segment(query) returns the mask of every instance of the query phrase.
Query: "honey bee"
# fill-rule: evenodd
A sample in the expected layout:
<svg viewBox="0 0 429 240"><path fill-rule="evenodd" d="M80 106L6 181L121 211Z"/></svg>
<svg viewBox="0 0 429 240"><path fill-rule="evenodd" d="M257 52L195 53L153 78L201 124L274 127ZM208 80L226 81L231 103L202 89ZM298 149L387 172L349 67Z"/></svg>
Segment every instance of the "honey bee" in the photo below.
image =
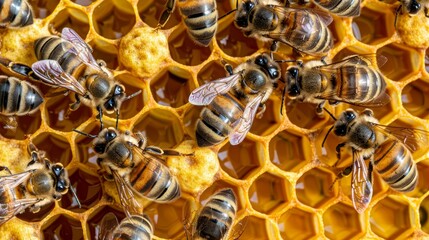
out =
<svg viewBox="0 0 429 240"><path fill-rule="evenodd" d="M324 9L325 9L331 13L339 16L350 17L356 17L360 15L360 10L361 0L314 0L314 3Z"/></svg>
<svg viewBox="0 0 429 240"><path fill-rule="evenodd" d="M60 200L62 196L66 194L70 189L77 201L80 208L80 203L72 187L70 187L70 181L66 170L61 163L53 163L44 156L44 152L38 150L33 143L29 143L28 149L31 159L27 166L26 171L16 174L12 174L8 168L4 166L0 167L0 171L6 171L10 175L0 176L0 225L4 223L16 215L22 213L27 209L34 213L38 212L44 206L51 202Z"/></svg>
<svg viewBox="0 0 429 240"><path fill-rule="evenodd" d="M153 235L153 228L151 223L147 215L140 215L134 214L129 218L124 218L119 224L116 217L113 213L109 213L104 216L100 225L101 230L99 240L118 240L122 239L141 240L151 240Z"/></svg>
<svg viewBox="0 0 429 240"><path fill-rule="evenodd" d="M189 35L194 41L196 43L203 46L208 46L215 34L217 29L218 12L215 0L179 0L181 1L173 0L167 0L166 8L161 15L159 21L157 28L161 28L165 25L169 18L171 14L174 11L177 1L177 4L187 29Z"/></svg>
<svg viewBox="0 0 429 240"><path fill-rule="evenodd" d="M375 69L370 61L363 56L355 55L334 63L325 65L320 61L312 61L305 64L300 63L299 65L289 67L285 75L286 88L284 94L287 92L288 97L303 102L308 102L317 104L317 113L321 115L324 104L327 100L331 104L336 104L339 102L343 102L355 105L378 107L387 104L390 100L390 96L385 92L386 84L383 76ZM381 55L379 59L384 59Z"/></svg>
<svg viewBox="0 0 429 240"><path fill-rule="evenodd" d="M273 43L271 47L273 51L277 49L277 42L284 43L301 52L313 55L322 55L327 53L333 46L333 38L331 33L327 27L332 21L332 17L322 12L316 14L315 11L287 7L274 0L243 0L239 5L235 17L235 23L238 28L242 30L245 36L252 37L265 41L272 41Z"/></svg>
<svg viewBox="0 0 429 240"><path fill-rule="evenodd" d="M205 239L216 240L227 239L231 229L237 210L237 202L236 197L232 189L228 188L219 191L210 197L205 205L198 214L195 222L193 231L192 235L192 239Z"/></svg>
<svg viewBox="0 0 429 240"><path fill-rule="evenodd" d="M7 0L0 3L1 10L0 19L0 28L18 28L27 26L32 24L34 19L33 18L33 11L30 4L27 0Z"/></svg>
<svg viewBox="0 0 429 240"><path fill-rule="evenodd" d="M119 117L119 109L123 101L133 97L140 93L138 92L126 97L124 86L118 83L113 77L113 75L102 60L95 60L92 54L92 50L78 34L73 30L69 28L63 28L61 38L57 36L49 36L40 38L35 41L34 50L39 61L35 62L32 66L33 71L41 80L45 84L55 87L61 87L73 92L76 101L70 105L70 112L79 108L81 102L90 107L95 107L98 111L101 124L102 113L105 111L109 114L115 112L118 119Z"/></svg>
<svg viewBox="0 0 429 240"><path fill-rule="evenodd" d="M353 156L353 165L345 169L346 174L352 173L351 187L352 189L352 200L355 210L360 213L364 212L371 200L373 191L372 186L372 172L374 168L386 183L393 189L399 192L410 192L416 187L418 176L417 168L410 151L416 151L419 146L425 146L427 143L428 132L418 129L399 127L380 125L377 119L373 117L373 113L371 109L366 109L359 114L352 109L346 109L337 120L330 114L334 118L336 122L329 130L322 143L322 147L330 131L333 130L334 134L346 140L336 146L338 160L341 158L341 149L346 146L351 148ZM369 160L368 168L364 160Z"/></svg>
<svg viewBox="0 0 429 240"><path fill-rule="evenodd" d="M193 91L189 97L189 102L194 105L200 105L207 106L202 110L200 118L197 122L196 133L197 144L201 147L206 146L211 146L219 143L229 136L229 140L232 145L236 145L243 141L247 133L251 127L255 116L261 117L265 109L265 102L277 86L277 82L280 77L280 66L267 54L261 54L241 64L233 71L231 66L227 64L225 67L229 74L229 76L215 80L201 86ZM258 107L262 107L261 108L257 114Z"/></svg>

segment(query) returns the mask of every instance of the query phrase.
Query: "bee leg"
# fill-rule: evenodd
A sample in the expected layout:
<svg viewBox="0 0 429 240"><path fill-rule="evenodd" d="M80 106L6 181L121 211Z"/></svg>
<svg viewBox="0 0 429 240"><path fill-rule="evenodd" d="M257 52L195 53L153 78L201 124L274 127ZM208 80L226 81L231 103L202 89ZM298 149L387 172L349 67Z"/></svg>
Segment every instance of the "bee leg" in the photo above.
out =
<svg viewBox="0 0 429 240"><path fill-rule="evenodd" d="M364 109L366 110L362 111L362 114L364 114L370 117L372 117L374 114L372 110L370 109Z"/></svg>
<svg viewBox="0 0 429 240"><path fill-rule="evenodd" d="M428 19L429 17L428 8L425 7L424 10L425 15Z"/></svg>
<svg viewBox="0 0 429 240"><path fill-rule="evenodd" d="M9 129L14 130L17 128L18 124L16 120L15 116L5 116L1 115L0 118L1 122L5 123L4 124L3 128L5 129Z"/></svg>
<svg viewBox="0 0 429 240"><path fill-rule="evenodd" d="M171 15L172 12L174 11L176 3L176 0L167 0L164 11L161 14L159 19L158 24L155 29L156 30L163 28L169 19Z"/></svg>
<svg viewBox="0 0 429 240"><path fill-rule="evenodd" d="M222 63L224 66L225 71L230 75L233 75L233 67L228 63L224 60L222 58Z"/></svg>
<svg viewBox="0 0 429 240"><path fill-rule="evenodd" d="M337 159L340 160L341 158L341 148L345 146L346 144L346 142L345 142L338 144L336 147L336 151Z"/></svg>
<svg viewBox="0 0 429 240"><path fill-rule="evenodd" d="M266 107L265 103L261 103L259 106L260 110L257 112L256 117L256 118L260 119L262 118L265 111L266 111Z"/></svg>
<svg viewBox="0 0 429 240"><path fill-rule="evenodd" d="M158 155L162 156L160 155L164 155L164 151L160 148L155 146L148 146L143 150L150 154Z"/></svg>
<svg viewBox="0 0 429 240"><path fill-rule="evenodd" d="M335 183L340 179L346 176L350 175L351 171L352 173L353 165L351 165L347 167L338 173L335 180L334 181L331 185L329 189L331 192L332 190L332 189Z"/></svg>
<svg viewBox="0 0 429 240"><path fill-rule="evenodd" d="M102 119L103 115L102 109L101 106L97 106L97 110L99 114L98 113L98 117L100 122L100 131L103 130L104 127Z"/></svg>
<svg viewBox="0 0 429 240"><path fill-rule="evenodd" d="M75 102L70 104L66 114L66 118L68 118L72 111L76 111L80 106L80 102L81 103L78 95L75 94Z"/></svg>
<svg viewBox="0 0 429 240"><path fill-rule="evenodd" d="M328 101L330 105L335 105L339 104L339 102L335 100L330 100Z"/></svg>
<svg viewBox="0 0 429 240"><path fill-rule="evenodd" d="M0 173L1 171L5 171L10 175L12 175L12 173L8 167L4 166L0 166Z"/></svg>
<svg viewBox="0 0 429 240"><path fill-rule="evenodd" d="M30 155L30 162L26 165L29 166L37 162L41 162L41 158L39 154L39 151L35 145L31 142L28 145L27 150Z"/></svg>
<svg viewBox="0 0 429 240"><path fill-rule="evenodd" d="M142 133L138 132L139 133L135 133L136 137L139 139L138 144L139 148L144 149L146 148L147 141L145 137L144 137Z"/></svg>
<svg viewBox="0 0 429 240"><path fill-rule="evenodd" d="M316 108L316 113L319 117L322 116L323 116L323 110L325 102L324 100L323 102L319 103Z"/></svg>
<svg viewBox="0 0 429 240"><path fill-rule="evenodd" d="M396 30L396 28L397 18L400 11L402 13L401 9L402 11L402 5L399 5L395 12L395 16L394 25Z"/></svg>
<svg viewBox="0 0 429 240"><path fill-rule="evenodd" d="M52 23L48 25L48 29L51 34L54 35L61 37L61 33L59 32L55 29L53 24Z"/></svg>

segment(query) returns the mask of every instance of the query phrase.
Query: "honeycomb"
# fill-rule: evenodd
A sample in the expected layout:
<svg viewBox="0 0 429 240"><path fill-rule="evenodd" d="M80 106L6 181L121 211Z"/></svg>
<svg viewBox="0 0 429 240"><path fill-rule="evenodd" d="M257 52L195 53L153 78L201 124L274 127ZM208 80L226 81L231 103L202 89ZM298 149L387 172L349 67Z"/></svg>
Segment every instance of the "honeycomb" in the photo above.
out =
<svg viewBox="0 0 429 240"><path fill-rule="evenodd" d="M374 173L374 195L368 208L361 216L354 210L351 199L350 175L336 182L336 175L353 160L346 156L336 164L335 147L340 141L332 134L328 137L325 149L320 146L332 122L329 116L317 117L314 105L286 100L286 114L280 114L282 82L278 90L269 98L263 119L256 119L246 139L240 145L232 146L226 141L212 148L198 148L195 143L194 126L201 109L186 102L194 88L226 75L221 59L235 66L252 57L269 49L266 44L244 36L234 25L232 14L220 20L215 41L206 48L194 44L187 34L179 14L176 10L164 28L154 31L166 1L134 0L30 0L37 18L33 25L18 30L1 30L1 56L29 65L36 61L33 49L33 40L50 34L49 25L60 32L63 27L72 27L93 49L94 57L105 61L118 80L125 85L127 93L143 92L121 105L119 126L121 130L141 131L148 139L149 144L165 148L173 148L184 153L195 152L193 157L170 157L167 163L182 185L183 193L180 199L166 205L143 200L144 210L153 223L155 239L186 239L194 215L212 193L229 186L238 196L238 214L230 237L245 239L415 239L429 238L429 152L424 146L413 154L419 173L418 185L414 191L404 194L393 191ZM78 207L70 192L61 201L50 204L37 213L24 212L0 227L1 239L97 239L102 217L110 211L120 219L126 217L121 209L114 184L100 180L97 171L96 156L91 147L91 140L72 131L73 127L92 134L98 133L99 124L94 109L82 106L65 119L65 113L72 100L66 96L47 97L38 113L17 118L19 127L16 131L0 128L0 160L15 173L23 171L29 159L26 148L30 140L54 162L61 162L69 172L72 187L76 189L82 208ZM379 68L385 77L391 100L387 106L375 110L375 115L383 124L428 129L429 123L429 62L427 58L427 40L415 38L424 34L425 26L410 25L409 20L426 22L423 11L412 19L407 14L399 15L397 32L394 25L396 1L365 0L362 4L360 17L342 18L334 16L329 28L334 36L334 47L328 54L329 60L353 54L375 54L384 56L389 60ZM218 0L219 17L235 7L236 1ZM290 59L294 53L288 46L281 46L275 58ZM341 103L340 106L327 108L336 115L347 108L363 109ZM115 126L115 115L109 115L103 118L107 126ZM46 96L53 90L48 87L35 83ZM283 72L288 65L282 64Z"/></svg>

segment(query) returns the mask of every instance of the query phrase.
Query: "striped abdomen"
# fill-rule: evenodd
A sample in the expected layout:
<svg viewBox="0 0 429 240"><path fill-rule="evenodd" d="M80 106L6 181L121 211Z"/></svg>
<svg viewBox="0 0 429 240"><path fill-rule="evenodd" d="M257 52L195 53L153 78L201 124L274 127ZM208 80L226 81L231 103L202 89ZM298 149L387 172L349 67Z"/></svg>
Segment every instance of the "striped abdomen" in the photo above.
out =
<svg viewBox="0 0 429 240"><path fill-rule="evenodd" d="M218 14L215 0L189 0L183 1L183 0L178 2L178 6L182 15L183 15L184 22L187 26L188 32L193 40L197 43L204 46L208 46L211 40L214 36L216 32L217 28L217 22Z"/></svg>
<svg viewBox="0 0 429 240"><path fill-rule="evenodd" d="M343 16L350 17L359 16L360 14L360 0L314 0L315 3L321 7L324 8L330 12L339 16Z"/></svg>
<svg viewBox="0 0 429 240"><path fill-rule="evenodd" d="M225 94L223 95L219 95L207 106L203 109L201 113L200 118L197 122L196 131L196 138L198 146L203 147L208 146L212 146L218 144L227 138L233 130L231 126L233 123L240 119L243 113L243 107L236 98L229 94Z"/></svg>
<svg viewBox="0 0 429 240"><path fill-rule="evenodd" d="M153 235L153 229L149 219L145 216L136 215L132 215L131 218L124 218L120 223L115 229L113 233L113 240L151 240Z"/></svg>
<svg viewBox="0 0 429 240"><path fill-rule="evenodd" d="M375 168L385 182L393 189L400 192L407 192L412 191L416 187L418 176L417 168L412 156L410 152L405 145L400 142L396 139L389 138L376 149L374 156L374 160Z"/></svg>
<svg viewBox="0 0 429 240"><path fill-rule="evenodd" d="M331 33L323 21L322 22L318 15L303 10L301 11L294 11L292 10L285 13L285 17L283 21L281 21L279 25L281 33L284 33L280 40L290 45L300 51L310 54L323 54L328 52L333 47L333 39Z"/></svg>
<svg viewBox="0 0 429 240"><path fill-rule="evenodd" d="M212 240L227 239L227 236L235 217L237 209L237 204L235 195L231 188L221 190L211 197L203 208L200 212L196 221L194 233L197 236L192 236L195 238L209 239Z"/></svg>
<svg viewBox="0 0 429 240"><path fill-rule="evenodd" d="M365 103L373 100L384 93L386 86L383 76L379 72L372 68L364 65L347 65L337 69L336 80L337 98L347 100L350 102L359 103Z"/></svg>
<svg viewBox="0 0 429 240"><path fill-rule="evenodd" d="M38 110L40 105L43 101L41 94L37 88L26 82L13 77L0 76L0 114L8 116L20 116L30 114Z"/></svg>
<svg viewBox="0 0 429 240"><path fill-rule="evenodd" d="M70 43L57 36L46 36L48 37L43 37L36 40L34 45L34 49L36 56L38 60L46 60L48 59L57 61L60 65L64 71L74 76L75 72L85 66L79 58L73 53L69 50L74 46Z"/></svg>
<svg viewBox="0 0 429 240"><path fill-rule="evenodd" d="M144 196L154 201L161 202L169 202L174 200L180 197L181 193L180 185L175 177L171 173L167 166L161 163L157 159L153 158L146 158L141 161L135 166L130 174L130 183L133 188L138 192Z"/></svg>
<svg viewBox="0 0 429 240"><path fill-rule="evenodd" d="M25 0L0 0L1 11L0 16L0 22L1 22L0 26L5 27L17 28L22 27L29 25L33 23L33 15L31 7L29 3Z"/></svg>

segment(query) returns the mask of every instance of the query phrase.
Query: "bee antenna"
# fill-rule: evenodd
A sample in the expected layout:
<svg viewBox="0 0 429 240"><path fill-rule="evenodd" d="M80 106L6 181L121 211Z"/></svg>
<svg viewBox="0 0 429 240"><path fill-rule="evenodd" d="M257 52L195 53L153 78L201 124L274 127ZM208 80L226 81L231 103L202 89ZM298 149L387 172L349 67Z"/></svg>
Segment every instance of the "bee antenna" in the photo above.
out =
<svg viewBox="0 0 429 240"><path fill-rule="evenodd" d="M323 110L324 110L329 114L331 118L335 121L337 120L333 115L331 112L329 112L324 106Z"/></svg>
<svg viewBox="0 0 429 240"><path fill-rule="evenodd" d="M77 202L79 208L81 208L81 204L73 187L71 185L70 188L69 188Z"/></svg>
<svg viewBox="0 0 429 240"><path fill-rule="evenodd" d="M281 59L283 60L273 60L278 63L293 62L298 62L298 60L285 60Z"/></svg>
<svg viewBox="0 0 429 240"><path fill-rule="evenodd" d="M237 11L237 6L236 8L229 11L229 12L218 18L218 22L219 21L224 18L231 14L232 13L236 11Z"/></svg>
<svg viewBox="0 0 429 240"><path fill-rule="evenodd" d="M117 109L115 109L116 115L116 126L115 124L116 131L118 129L119 115L119 110Z"/></svg>
<svg viewBox="0 0 429 240"><path fill-rule="evenodd" d="M282 94L281 107L280 112L282 116L283 114L283 107L285 103L286 85L283 89Z"/></svg>
<svg viewBox="0 0 429 240"><path fill-rule="evenodd" d="M128 96L123 100L126 101L136 96L142 92L142 90L138 90L138 91Z"/></svg>
<svg viewBox="0 0 429 240"><path fill-rule="evenodd" d="M333 125L328 131L323 140L322 145L322 149L324 146L324 144L329 134L332 130L334 127Z"/></svg>
<svg viewBox="0 0 429 240"><path fill-rule="evenodd" d="M73 131L80 134L90 138L96 138L97 136L98 135L94 135L80 131L76 129L73 129Z"/></svg>

